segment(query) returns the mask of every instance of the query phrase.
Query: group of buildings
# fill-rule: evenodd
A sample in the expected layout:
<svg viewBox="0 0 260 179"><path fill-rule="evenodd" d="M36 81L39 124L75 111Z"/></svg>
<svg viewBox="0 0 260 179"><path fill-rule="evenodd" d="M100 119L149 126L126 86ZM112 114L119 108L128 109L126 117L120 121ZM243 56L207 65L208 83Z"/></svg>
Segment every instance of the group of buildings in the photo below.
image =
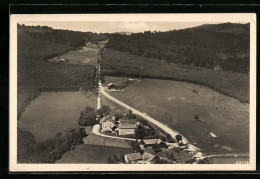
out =
<svg viewBox="0 0 260 179"><path fill-rule="evenodd" d="M125 162L129 164L147 164L152 163L157 159L163 160L169 163L173 162L167 158L167 151L168 147L165 142L160 139L147 139L140 142L139 141L140 152L137 152L124 155Z"/></svg>
<svg viewBox="0 0 260 179"><path fill-rule="evenodd" d="M118 121L115 120L115 116L109 115L104 117L100 120L101 127L101 131L102 133L106 133L109 132L114 133L117 135L124 135L135 134L136 128L137 130L138 125L141 125L141 123L135 119L123 119L123 118L118 120Z"/></svg>

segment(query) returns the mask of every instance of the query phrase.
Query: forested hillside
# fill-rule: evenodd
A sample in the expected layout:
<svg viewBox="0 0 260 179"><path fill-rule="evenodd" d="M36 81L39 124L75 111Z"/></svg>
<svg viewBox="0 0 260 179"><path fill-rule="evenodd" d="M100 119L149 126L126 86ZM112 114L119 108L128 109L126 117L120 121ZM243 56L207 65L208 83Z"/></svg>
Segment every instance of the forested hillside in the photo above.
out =
<svg viewBox="0 0 260 179"><path fill-rule="evenodd" d="M235 98L242 102L249 102L249 75L245 74L227 71L215 71L207 68L191 66L184 65L178 64L171 64L156 59L143 57L134 55L127 52L122 52L115 50L110 49L106 49L103 54L103 59L102 66L104 75L109 76L132 77L136 77L164 79L188 82L206 86L211 88L224 94Z"/></svg>
<svg viewBox="0 0 260 179"><path fill-rule="evenodd" d="M79 90L80 88L86 91L91 91L93 88L95 76L95 67L87 65L79 65L63 63L51 63L45 60L52 57L78 48L85 44L86 38L89 38L88 33L76 32L64 30L55 30L48 27L38 27L18 25L18 31L17 48L18 52L17 56L18 66L18 118L29 103L32 100L40 94L40 91L52 91Z"/></svg>
<svg viewBox="0 0 260 179"><path fill-rule="evenodd" d="M48 42L52 42L58 44L67 45L71 47L79 46L84 45L85 41L90 41L95 43L95 42L103 40L107 40L108 36L104 34L100 34L89 32L85 32L66 30L52 29L51 27L45 26L27 26L18 24L18 36L29 36L33 38L43 40Z"/></svg>
<svg viewBox="0 0 260 179"><path fill-rule="evenodd" d="M213 69L217 67L223 70L245 73L249 73L249 38L250 40L249 24L238 24L226 23L224 24L215 24L217 25L208 24L192 28L180 30L175 30L164 32L152 32L148 31L143 33L137 33L129 35L124 35L116 34L110 35L110 40L106 47L125 52L129 52L136 55L160 60L169 63L176 63L188 65L204 67Z"/></svg>

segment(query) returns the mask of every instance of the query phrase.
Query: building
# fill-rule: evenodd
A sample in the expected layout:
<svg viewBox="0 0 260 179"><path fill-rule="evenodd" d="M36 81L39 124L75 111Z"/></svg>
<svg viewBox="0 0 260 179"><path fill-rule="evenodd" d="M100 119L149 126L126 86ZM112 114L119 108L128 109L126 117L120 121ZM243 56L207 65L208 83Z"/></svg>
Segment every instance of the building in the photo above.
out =
<svg viewBox="0 0 260 179"><path fill-rule="evenodd" d="M109 131L113 131L112 130L115 126L115 117L113 116L109 116L111 115L103 117L100 121L101 125L102 129L101 127L101 132Z"/></svg>
<svg viewBox="0 0 260 179"><path fill-rule="evenodd" d="M127 86L123 84L119 84L109 83L107 86L109 90L121 90Z"/></svg>
<svg viewBox="0 0 260 179"><path fill-rule="evenodd" d="M217 66L214 66L214 71L218 71L222 69L221 68L219 65L215 65Z"/></svg>
<svg viewBox="0 0 260 179"><path fill-rule="evenodd" d="M150 154L152 153L144 152L142 156L143 160L147 162L151 162L152 160L156 158L156 155Z"/></svg>
<svg viewBox="0 0 260 179"><path fill-rule="evenodd" d="M158 145L163 142L161 139L145 139L147 140L143 140L144 146L146 147L150 147L154 145Z"/></svg>
<svg viewBox="0 0 260 179"><path fill-rule="evenodd" d="M118 127L119 131L119 135L135 134L135 132L137 128L136 119L121 119L119 122Z"/></svg>
<svg viewBox="0 0 260 179"><path fill-rule="evenodd" d="M138 162L139 161L143 160L143 159L140 153L132 153L130 154L126 154L124 157L126 163L128 163L133 164Z"/></svg>
<svg viewBox="0 0 260 179"><path fill-rule="evenodd" d="M110 83L107 85L108 89L115 89L116 85L114 83Z"/></svg>

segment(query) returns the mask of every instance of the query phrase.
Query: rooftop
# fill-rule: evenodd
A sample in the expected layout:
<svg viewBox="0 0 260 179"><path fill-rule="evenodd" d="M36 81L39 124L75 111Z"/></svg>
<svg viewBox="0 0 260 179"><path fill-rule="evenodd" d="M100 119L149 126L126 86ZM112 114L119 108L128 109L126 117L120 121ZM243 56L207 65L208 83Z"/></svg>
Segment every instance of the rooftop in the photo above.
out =
<svg viewBox="0 0 260 179"><path fill-rule="evenodd" d="M144 144L149 145L154 144L158 144L162 142L160 139L145 139L147 140L143 140Z"/></svg>
<svg viewBox="0 0 260 179"><path fill-rule="evenodd" d="M132 153L130 154L126 154L127 159L131 162L134 161L138 160L142 160L143 159L140 153Z"/></svg>
<svg viewBox="0 0 260 179"><path fill-rule="evenodd" d="M107 86L109 87L116 84L112 83L109 83Z"/></svg>
<svg viewBox="0 0 260 179"><path fill-rule="evenodd" d="M149 162L153 160L156 156L147 152L144 152L142 156L143 160L149 161Z"/></svg>

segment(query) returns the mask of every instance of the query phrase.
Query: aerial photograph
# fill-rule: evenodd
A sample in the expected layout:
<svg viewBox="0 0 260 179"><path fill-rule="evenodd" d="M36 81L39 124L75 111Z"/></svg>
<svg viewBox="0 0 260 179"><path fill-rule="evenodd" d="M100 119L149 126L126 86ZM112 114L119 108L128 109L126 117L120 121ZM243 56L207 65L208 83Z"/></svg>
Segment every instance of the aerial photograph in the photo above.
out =
<svg viewBox="0 0 260 179"><path fill-rule="evenodd" d="M236 23L227 21L219 22L206 22L125 21L55 21L21 21L16 24L17 28L17 164L24 164L166 164L249 164L250 148L250 84L250 23Z"/></svg>

